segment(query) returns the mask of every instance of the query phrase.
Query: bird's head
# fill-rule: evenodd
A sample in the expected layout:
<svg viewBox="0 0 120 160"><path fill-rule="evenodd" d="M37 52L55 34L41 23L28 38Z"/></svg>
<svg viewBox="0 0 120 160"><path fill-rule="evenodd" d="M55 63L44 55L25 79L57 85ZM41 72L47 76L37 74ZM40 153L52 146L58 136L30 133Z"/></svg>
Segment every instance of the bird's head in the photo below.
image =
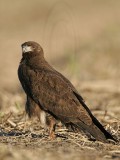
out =
<svg viewBox="0 0 120 160"><path fill-rule="evenodd" d="M25 54L32 54L30 55L34 54L33 55L41 53L43 53L43 50L41 46L36 42L32 41L27 41L29 42L26 42L21 45L22 49L23 56Z"/></svg>

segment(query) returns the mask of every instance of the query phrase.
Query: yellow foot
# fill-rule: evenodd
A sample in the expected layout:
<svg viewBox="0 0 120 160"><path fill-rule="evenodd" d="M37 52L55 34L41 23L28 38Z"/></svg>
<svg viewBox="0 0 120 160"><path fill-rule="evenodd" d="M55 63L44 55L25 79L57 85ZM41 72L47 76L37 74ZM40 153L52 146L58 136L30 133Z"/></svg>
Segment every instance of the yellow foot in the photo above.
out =
<svg viewBox="0 0 120 160"><path fill-rule="evenodd" d="M51 134L50 132L49 139L50 140L54 140L56 137L55 133L53 131Z"/></svg>

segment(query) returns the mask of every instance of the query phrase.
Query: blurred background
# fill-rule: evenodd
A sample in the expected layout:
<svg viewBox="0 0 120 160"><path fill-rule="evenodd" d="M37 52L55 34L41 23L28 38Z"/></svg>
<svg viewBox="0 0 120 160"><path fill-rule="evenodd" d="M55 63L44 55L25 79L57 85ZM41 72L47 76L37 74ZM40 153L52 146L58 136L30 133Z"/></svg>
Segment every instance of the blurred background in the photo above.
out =
<svg viewBox="0 0 120 160"><path fill-rule="evenodd" d="M93 82L97 80L106 80L119 81L120 77L120 70L119 72L120 64L120 0L84 0L86 1L78 0L43 0L45 1L37 0L31 0L27 1L21 0L0 0L0 69L0 90L6 90L14 93L19 91L21 87L17 75L17 70L21 57L21 45L23 42L31 40L40 43L44 50L45 56L49 63L71 80L75 85L87 81Z"/></svg>

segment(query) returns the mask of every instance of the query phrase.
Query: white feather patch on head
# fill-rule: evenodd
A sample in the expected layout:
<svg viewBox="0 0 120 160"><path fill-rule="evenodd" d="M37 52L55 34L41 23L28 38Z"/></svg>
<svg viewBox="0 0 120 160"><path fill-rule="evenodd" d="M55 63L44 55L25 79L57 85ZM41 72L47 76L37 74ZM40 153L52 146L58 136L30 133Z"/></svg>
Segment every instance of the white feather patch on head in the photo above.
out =
<svg viewBox="0 0 120 160"><path fill-rule="evenodd" d="M23 52L24 53L32 51L32 47L30 46L23 46L22 50Z"/></svg>

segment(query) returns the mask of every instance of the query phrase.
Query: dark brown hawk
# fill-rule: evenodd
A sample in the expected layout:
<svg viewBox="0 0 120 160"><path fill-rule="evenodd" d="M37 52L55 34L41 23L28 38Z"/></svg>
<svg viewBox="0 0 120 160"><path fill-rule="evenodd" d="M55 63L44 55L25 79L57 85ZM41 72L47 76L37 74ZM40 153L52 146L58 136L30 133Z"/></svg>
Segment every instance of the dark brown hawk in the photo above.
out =
<svg viewBox="0 0 120 160"><path fill-rule="evenodd" d="M94 117L89 109L86 105L83 99L75 88L68 79L67 79L48 64L44 57L44 53L42 48L38 43L31 41L29 41L22 44L22 59L19 66L18 71L18 76L27 97L26 107L26 111L29 115L30 117L35 111L36 113L36 108L39 108L45 112L51 114L50 133L51 138L54 134L56 122L55 120L60 120L66 127L70 128L74 131L81 131L81 129L84 133L92 135L95 139L103 142L107 142L107 139L111 139L114 140L113 136L104 129L104 128L98 120Z"/></svg>

